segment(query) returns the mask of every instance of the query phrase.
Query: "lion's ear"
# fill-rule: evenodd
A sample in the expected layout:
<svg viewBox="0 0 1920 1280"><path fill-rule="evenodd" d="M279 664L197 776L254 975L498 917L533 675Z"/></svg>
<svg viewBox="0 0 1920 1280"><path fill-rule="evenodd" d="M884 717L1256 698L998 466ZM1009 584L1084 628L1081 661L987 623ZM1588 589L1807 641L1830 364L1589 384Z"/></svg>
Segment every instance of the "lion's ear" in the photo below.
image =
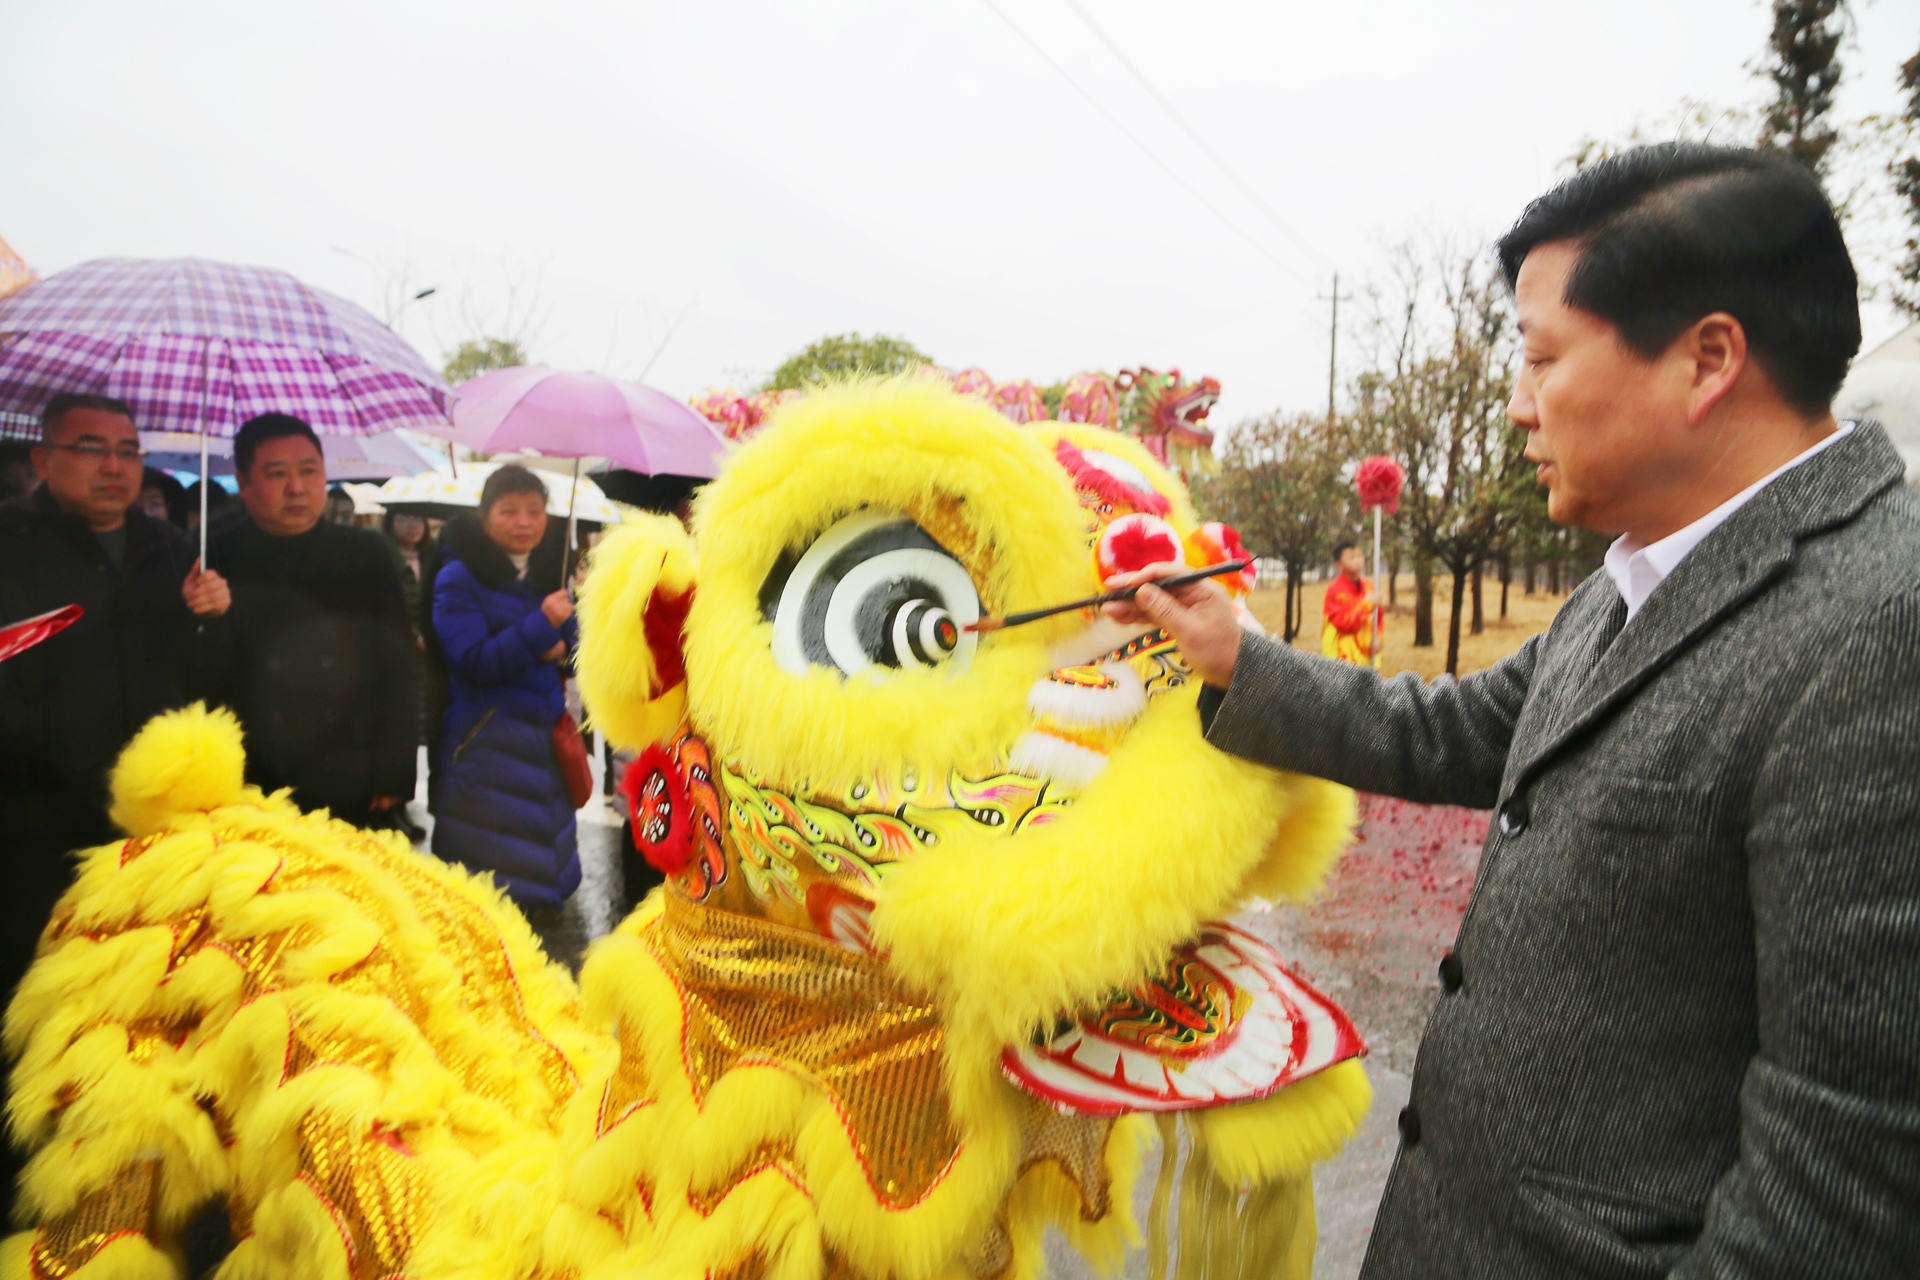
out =
<svg viewBox="0 0 1920 1280"><path fill-rule="evenodd" d="M615 744L634 750L669 738L685 713L685 667L683 629L697 581L697 559L692 540L678 520L664 515L632 516L597 545L579 599L581 640L578 679L590 718Z"/></svg>

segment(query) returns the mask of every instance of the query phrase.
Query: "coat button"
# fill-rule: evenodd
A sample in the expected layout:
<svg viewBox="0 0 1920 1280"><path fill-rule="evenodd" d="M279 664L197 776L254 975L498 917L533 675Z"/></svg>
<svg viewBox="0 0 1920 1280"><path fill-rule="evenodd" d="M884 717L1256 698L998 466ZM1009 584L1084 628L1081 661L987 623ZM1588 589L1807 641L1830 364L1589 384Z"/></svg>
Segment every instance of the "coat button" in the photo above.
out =
<svg viewBox="0 0 1920 1280"><path fill-rule="evenodd" d="M1408 1146L1418 1145L1421 1137L1421 1127L1420 1118L1416 1109L1411 1104L1400 1111L1398 1117L1398 1127L1404 1144Z"/></svg>
<svg viewBox="0 0 1920 1280"><path fill-rule="evenodd" d="M1516 801L1503 808L1499 814L1498 823L1502 835L1509 839L1516 839L1524 833L1528 825L1528 813L1524 804Z"/></svg>
<svg viewBox="0 0 1920 1280"><path fill-rule="evenodd" d="M1463 980L1463 966L1456 952L1448 952L1441 959L1438 970L1443 992L1449 995L1456 993L1461 988Z"/></svg>

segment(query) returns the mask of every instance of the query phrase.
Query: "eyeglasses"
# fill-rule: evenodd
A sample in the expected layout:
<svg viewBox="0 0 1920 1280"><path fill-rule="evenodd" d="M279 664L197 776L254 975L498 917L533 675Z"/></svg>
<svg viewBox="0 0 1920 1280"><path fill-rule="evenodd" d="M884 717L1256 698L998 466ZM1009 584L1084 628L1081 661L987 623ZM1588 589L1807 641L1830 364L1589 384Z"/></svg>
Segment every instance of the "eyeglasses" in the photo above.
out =
<svg viewBox="0 0 1920 1280"><path fill-rule="evenodd" d="M97 464L111 455L123 463L140 464L146 455L144 450L136 445L124 445L112 448L98 443L82 443L78 444L55 444L47 447L75 453Z"/></svg>

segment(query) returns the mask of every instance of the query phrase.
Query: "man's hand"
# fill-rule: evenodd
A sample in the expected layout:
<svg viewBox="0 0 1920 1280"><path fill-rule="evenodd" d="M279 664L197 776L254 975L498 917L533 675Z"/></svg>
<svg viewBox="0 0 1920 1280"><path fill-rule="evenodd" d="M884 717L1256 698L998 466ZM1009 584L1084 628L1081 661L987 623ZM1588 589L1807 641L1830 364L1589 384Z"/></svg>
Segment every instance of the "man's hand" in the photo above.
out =
<svg viewBox="0 0 1920 1280"><path fill-rule="evenodd" d="M573 603L566 588L554 592L545 597L541 605L541 610L551 625L558 628L574 615Z"/></svg>
<svg viewBox="0 0 1920 1280"><path fill-rule="evenodd" d="M369 807L374 812L384 812L399 806L405 803L405 798L397 796L375 796L371 799Z"/></svg>
<svg viewBox="0 0 1920 1280"><path fill-rule="evenodd" d="M182 599L191 612L200 616L219 616L227 612L231 603L230 590L224 578L216 572L202 569L197 559L182 583Z"/></svg>
<svg viewBox="0 0 1920 1280"><path fill-rule="evenodd" d="M557 662L563 660L566 654L566 644L564 640L557 643L541 656L543 661Z"/></svg>
<svg viewBox="0 0 1920 1280"><path fill-rule="evenodd" d="M1125 625L1161 626L1178 642L1182 658L1204 683L1223 689L1230 685L1243 632L1226 592L1215 580L1207 579L1168 591L1153 585L1144 586L1134 600L1109 603L1101 607L1106 617ZM1117 589L1192 571L1182 566L1164 562L1135 572L1116 574L1105 581L1106 589Z"/></svg>

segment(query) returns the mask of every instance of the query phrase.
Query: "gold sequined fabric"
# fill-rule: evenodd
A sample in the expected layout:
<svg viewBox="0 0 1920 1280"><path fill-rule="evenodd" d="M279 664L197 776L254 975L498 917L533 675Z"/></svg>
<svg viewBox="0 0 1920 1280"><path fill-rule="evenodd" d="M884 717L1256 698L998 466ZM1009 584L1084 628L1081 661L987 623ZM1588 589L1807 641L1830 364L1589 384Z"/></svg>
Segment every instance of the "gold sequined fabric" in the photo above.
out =
<svg viewBox="0 0 1920 1280"><path fill-rule="evenodd" d="M30 1275L36 1280L64 1280L86 1265L112 1240L125 1236L146 1236L150 1230L157 1184L157 1160L141 1160L127 1164L104 1186L84 1196L72 1210L39 1230L29 1252Z"/></svg>
<svg viewBox="0 0 1920 1280"><path fill-rule="evenodd" d="M1023 1155L1020 1167L1021 1178L1041 1165L1053 1163L1080 1194L1080 1216L1089 1223L1103 1219L1112 1211L1111 1180L1105 1158L1115 1122L1112 1117L1062 1114L1035 1097L1021 1095L1019 1127ZM1003 1209L965 1260L970 1272L982 1280L996 1280L1006 1274L1016 1260Z"/></svg>
<svg viewBox="0 0 1920 1280"><path fill-rule="evenodd" d="M403 1273L419 1232L426 1187L417 1159L393 1130L376 1129L371 1133L309 1114L300 1123L300 1180L321 1200L339 1232L354 1280L378 1280Z"/></svg>
<svg viewBox="0 0 1920 1280"><path fill-rule="evenodd" d="M596 1136L604 1135L634 1111L652 1102L654 1098L649 1087L639 1044L623 1034L619 1037L620 1047L619 1056L604 1088L596 1121Z"/></svg>
<svg viewBox="0 0 1920 1280"><path fill-rule="evenodd" d="M678 984L685 1015L684 1064L696 1101L728 1070L747 1058L775 1061L809 1077L828 1093L842 1118L876 1199L891 1209L910 1207L934 1189L962 1146L948 1107L941 1060L944 1034L933 1004L900 988L877 955L851 952L818 935L754 918L711 909L669 894L664 912L646 927L645 943Z"/></svg>

